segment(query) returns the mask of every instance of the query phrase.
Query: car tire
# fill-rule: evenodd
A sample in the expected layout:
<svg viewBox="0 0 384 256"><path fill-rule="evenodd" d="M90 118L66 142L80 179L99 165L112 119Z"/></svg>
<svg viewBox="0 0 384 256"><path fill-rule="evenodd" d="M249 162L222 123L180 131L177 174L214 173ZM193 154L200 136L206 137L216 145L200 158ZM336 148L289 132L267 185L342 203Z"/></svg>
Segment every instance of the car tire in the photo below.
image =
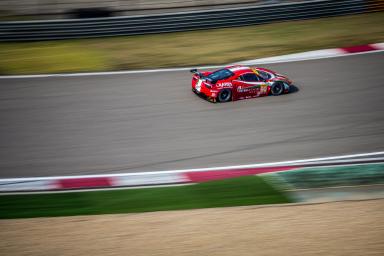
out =
<svg viewBox="0 0 384 256"><path fill-rule="evenodd" d="M219 93L217 97L217 100L220 102L227 102L231 100L232 98L232 91L229 89L222 89Z"/></svg>
<svg viewBox="0 0 384 256"><path fill-rule="evenodd" d="M284 93L284 85L283 83L278 81L279 82L274 82L271 86L271 90L270 90L272 95L275 96L276 96L280 95Z"/></svg>

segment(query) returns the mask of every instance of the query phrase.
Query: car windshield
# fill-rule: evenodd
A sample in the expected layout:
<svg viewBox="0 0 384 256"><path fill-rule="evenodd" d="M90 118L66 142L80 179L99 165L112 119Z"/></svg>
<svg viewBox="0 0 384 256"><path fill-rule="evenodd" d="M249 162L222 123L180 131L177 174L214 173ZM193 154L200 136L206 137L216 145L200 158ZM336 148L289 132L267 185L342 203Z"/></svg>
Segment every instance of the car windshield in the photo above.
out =
<svg viewBox="0 0 384 256"><path fill-rule="evenodd" d="M226 79L232 76L233 74L234 73L227 69L222 69L217 71L216 71L212 73L207 76L210 80L215 81Z"/></svg>

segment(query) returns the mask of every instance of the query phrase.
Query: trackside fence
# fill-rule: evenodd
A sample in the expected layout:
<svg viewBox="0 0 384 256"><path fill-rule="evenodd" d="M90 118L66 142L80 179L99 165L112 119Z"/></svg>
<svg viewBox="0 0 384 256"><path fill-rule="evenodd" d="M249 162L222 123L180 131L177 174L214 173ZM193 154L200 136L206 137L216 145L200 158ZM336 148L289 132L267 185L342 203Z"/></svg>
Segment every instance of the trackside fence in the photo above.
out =
<svg viewBox="0 0 384 256"><path fill-rule="evenodd" d="M122 36L183 31L251 25L281 21L296 20L335 16L368 12L381 10L382 5L381 1L358 0L316 0L294 3L285 3L251 7L231 8L210 10L148 15L114 17L108 18L55 20L43 21L0 22L0 41L32 41L65 39L88 38L115 36Z"/></svg>

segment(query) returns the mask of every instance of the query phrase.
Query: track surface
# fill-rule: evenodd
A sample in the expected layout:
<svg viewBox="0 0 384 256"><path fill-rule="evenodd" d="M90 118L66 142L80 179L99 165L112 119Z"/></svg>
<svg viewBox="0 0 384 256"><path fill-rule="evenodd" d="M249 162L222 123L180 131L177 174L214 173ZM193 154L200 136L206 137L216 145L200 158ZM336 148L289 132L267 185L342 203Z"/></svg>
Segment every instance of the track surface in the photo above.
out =
<svg viewBox="0 0 384 256"><path fill-rule="evenodd" d="M15 79L0 79L0 177L42 176L109 173L192 168L288 160L331 155L378 151L384 148L384 52L338 58L268 65L264 66L291 77L299 89L297 93L275 97L267 97L222 104L214 104L204 101L193 94L190 89L190 74L186 72L168 72L148 74L137 74L55 78Z"/></svg>

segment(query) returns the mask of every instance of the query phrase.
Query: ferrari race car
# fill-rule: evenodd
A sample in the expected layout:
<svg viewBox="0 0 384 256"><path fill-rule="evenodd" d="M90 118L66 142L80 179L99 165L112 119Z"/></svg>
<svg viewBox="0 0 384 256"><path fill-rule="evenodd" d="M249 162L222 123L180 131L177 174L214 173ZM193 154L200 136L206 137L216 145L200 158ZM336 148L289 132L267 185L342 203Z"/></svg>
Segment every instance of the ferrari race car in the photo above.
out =
<svg viewBox="0 0 384 256"><path fill-rule="evenodd" d="M200 72L195 69L189 70L193 73L192 82L192 90L197 94L213 102L225 102L270 95L280 95L289 92L293 82L286 77L264 68L255 68L238 65L233 66L229 66L212 72Z"/></svg>

